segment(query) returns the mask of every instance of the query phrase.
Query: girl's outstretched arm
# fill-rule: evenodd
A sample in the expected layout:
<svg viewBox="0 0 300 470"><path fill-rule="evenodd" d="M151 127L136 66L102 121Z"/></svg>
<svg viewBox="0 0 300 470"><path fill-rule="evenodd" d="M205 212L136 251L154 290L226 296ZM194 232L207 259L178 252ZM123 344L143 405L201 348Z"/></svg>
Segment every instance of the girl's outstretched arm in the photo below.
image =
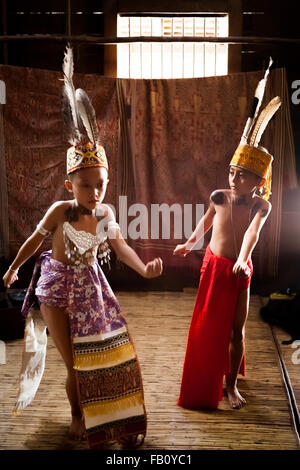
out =
<svg viewBox="0 0 300 470"><path fill-rule="evenodd" d="M44 230L43 234L37 228L27 240L23 244L19 250L14 260L10 266L8 270L3 277L4 286L9 288L12 283L18 279L18 269L36 252L43 242L45 238L49 233L54 231L57 225L58 212L61 212L61 203L54 203L48 210L45 215L41 222L42 227Z"/></svg>
<svg viewBox="0 0 300 470"><path fill-rule="evenodd" d="M115 239L110 239L110 242L119 259L124 263L133 269L137 272L142 276L146 278L151 278L159 276L162 272L163 266L161 258L156 258L150 262L145 265L136 253L126 242L122 236L120 232Z"/></svg>
<svg viewBox="0 0 300 470"><path fill-rule="evenodd" d="M105 214L108 221L108 223L112 223L113 228L108 231L109 241L119 260L126 264L137 272L142 276L146 278L153 278L161 275L163 268L163 264L161 258L156 258L145 265L140 258L132 248L127 244L115 222L115 218L113 213L111 209L107 206L105 206L107 210Z"/></svg>
<svg viewBox="0 0 300 470"><path fill-rule="evenodd" d="M36 230L23 244L19 250L17 255L10 267L3 277L4 286L9 288L12 283L18 279L18 270L21 265L35 253L42 243L45 237L38 232Z"/></svg>

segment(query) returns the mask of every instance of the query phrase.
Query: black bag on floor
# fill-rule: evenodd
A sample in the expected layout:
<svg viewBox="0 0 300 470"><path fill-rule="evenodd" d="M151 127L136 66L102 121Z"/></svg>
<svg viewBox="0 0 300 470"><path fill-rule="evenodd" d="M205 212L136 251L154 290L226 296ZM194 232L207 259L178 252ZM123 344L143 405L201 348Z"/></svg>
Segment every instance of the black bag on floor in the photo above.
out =
<svg viewBox="0 0 300 470"><path fill-rule="evenodd" d="M260 309L260 315L265 322L279 327L291 335L291 339L287 341L282 341L282 344L290 344L294 341L300 338L300 293L291 294L288 290L271 295L268 303Z"/></svg>
<svg viewBox="0 0 300 470"><path fill-rule="evenodd" d="M24 335L25 319L21 312L23 301L27 290L19 289L12 292L0 292L0 340L10 340L21 339Z"/></svg>
<svg viewBox="0 0 300 470"><path fill-rule="evenodd" d="M271 295L268 304L260 309L260 313L263 320L268 323L279 327L291 335L291 340L286 341L282 341L282 344L290 344L296 340L300 340L300 293L289 295L288 291L282 292Z"/></svg>

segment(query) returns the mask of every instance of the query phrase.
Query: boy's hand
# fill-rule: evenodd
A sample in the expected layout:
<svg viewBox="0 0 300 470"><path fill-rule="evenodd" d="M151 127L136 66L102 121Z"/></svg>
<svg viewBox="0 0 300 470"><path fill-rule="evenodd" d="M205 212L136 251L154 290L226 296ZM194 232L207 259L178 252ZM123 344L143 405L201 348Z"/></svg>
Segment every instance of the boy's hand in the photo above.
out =
<svg viewBox="0 0 300 470"><path fill-rule="evenodd" d="M149 278L148 279L156 277L162 275L163 265L161 258L156 258L150 262L147 263L145 270L145 278Z"/></svg>
<svg viewBox="0 0 300 470"><path fill-rule="evenodd" d="M186 244L181 244L177 245L173 252L173 255L177 255L183 257L184 257L191 252L191 251L192 250L187 248L187 244L185 243Z"/></svg>
<svg viewBox="0 0 300 470"><path fill-rule="evenodd" d="M250 277L251 273L251 271L247 263L246 262L242 262L237 260L233 268L233 273L239 277L243 278L247 278Z"/></svg>
<svg viewBox="0 0 300 470"><path fill-rule="evenodd" d="M5 287L9 288L11 284L17 280L18 280L18 276L16 271L12 271L9 269L5 274L2 279L3 279L4 285Z"/></svg>

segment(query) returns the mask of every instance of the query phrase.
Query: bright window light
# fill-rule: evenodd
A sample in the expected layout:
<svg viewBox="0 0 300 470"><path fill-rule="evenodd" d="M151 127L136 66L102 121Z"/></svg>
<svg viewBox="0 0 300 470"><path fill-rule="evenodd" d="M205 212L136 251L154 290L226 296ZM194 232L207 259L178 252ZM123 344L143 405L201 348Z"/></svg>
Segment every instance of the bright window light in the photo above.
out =
<svg viewBox="0 0 300 470"><path fill-rule="evenodd" d="M228 45L220 43L195 43L187 42L168 43L134 43L117 45L117 77L122 78L187 78L222 75L226 75L228 71ZM118 37L125 37L154 36L161 37L180 37L188 36L211 37L228 37L228 15L215 17L157 17L118 16Z"/></svg>

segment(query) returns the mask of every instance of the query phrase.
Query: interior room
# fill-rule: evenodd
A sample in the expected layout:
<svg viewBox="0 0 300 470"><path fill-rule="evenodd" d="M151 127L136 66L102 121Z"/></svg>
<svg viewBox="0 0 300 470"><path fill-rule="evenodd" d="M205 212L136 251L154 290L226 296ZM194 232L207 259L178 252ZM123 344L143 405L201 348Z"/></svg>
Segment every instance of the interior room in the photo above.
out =
<svg viewBox="0 0 300 470"><path fill-rule="evenodd" d="M193 450L299 450L300 434L300 189L300 128L299 5L293 1L241 0L43 0L0 0L0 391L0 450L84 450L88 449Z"/></svg>

